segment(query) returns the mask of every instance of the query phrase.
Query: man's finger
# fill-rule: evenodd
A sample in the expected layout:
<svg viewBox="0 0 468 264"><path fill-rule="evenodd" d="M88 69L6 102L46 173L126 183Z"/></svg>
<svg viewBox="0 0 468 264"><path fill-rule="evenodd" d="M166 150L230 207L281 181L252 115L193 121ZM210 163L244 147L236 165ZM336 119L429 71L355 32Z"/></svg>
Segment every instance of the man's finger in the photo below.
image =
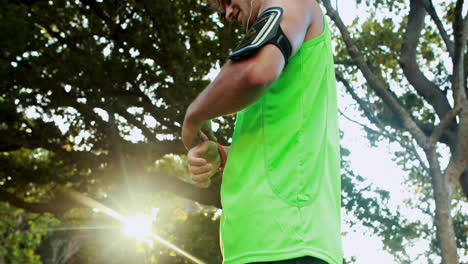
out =
<svg viewBox="0 0 468 264"><path fill-rule="evenodd" d="M188 158L188 161L189 165L195 166L199 166L204 165L207 163L206 159L200 158L199 158L192 157Z"/></svg>
<svg viewBox="0 0 468 264"><path fill-rule="evenodd" d="M205 181L210 178L213 174L214 173L210 170L204 173L198 174L196 174L192 175L192 180L196 182L201 182Z"/></svg>
<svg viewBox="0 0 468 264"><path fill-rule="evenodd" d="M208 172L212 169L212 165L210 164L205 164L207 165L199 166L190 166L190 169L193 175L197 175L202 174Z"/></svg>
<svg viewBox="0 0 468 264"><path fill-rule="evenodd" d="M215 135L213 134L215 133L210 133L208 136L209 140L216 141L217 141L217 139Z"/></svg>
<svg viewBox="0 0 468 264"><path fill-rule="evenodd" d="M204 141L208 141L209 139L209 138L203 131L199 131L198 135L200 140Z"/></svg>
<svg viewBox="0 0 468 264"><path fill-rule="evenodd" d="M205 140L210 140L217 141L217 139L214 135L213 130L212 132L211 128L206 127L202 127L201 129L203 134L207 139Z"/></svg>

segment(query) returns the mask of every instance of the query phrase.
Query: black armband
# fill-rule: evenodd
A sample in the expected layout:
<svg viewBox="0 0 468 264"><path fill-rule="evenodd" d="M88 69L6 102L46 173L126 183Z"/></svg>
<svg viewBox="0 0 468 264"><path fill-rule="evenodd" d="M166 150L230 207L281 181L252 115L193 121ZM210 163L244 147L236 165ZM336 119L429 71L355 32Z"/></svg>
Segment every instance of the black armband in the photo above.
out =
<svg viewBox="0 0 468 264"><path fill-rule="evenodd" d="M291 55L292 50L290 42L282 30L280 24L283 13L283 9L279 7L273 7L264 11L248 31L240 43L229 56L229 59L236 61L250 57L262 47L265 45L270 43L275 45L279 48L283 55L287 64L288 60Z"/></svg>

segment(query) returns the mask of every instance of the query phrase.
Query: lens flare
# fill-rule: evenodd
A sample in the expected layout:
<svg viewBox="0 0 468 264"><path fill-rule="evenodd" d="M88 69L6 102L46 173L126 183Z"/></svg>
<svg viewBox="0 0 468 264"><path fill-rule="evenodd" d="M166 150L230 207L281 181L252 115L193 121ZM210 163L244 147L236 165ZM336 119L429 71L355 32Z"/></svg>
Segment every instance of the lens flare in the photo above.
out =
<svg viewBox="0 0 468 264"><path fill-rule="evenodd" d="M124 222L125 225L123 230L126 235L130 237L135 237L137 240L142 241L147 237L151 235L152 234L151 229L151 228L153 221L151 218L142 214L139 214L133 218L127 218Z"/></svg>
<svg viewBox="0 0 468 264"><path fill-rule="evenodd" d="M124 223L124 233L130 236L134 236L140 241L144 241L148 242L149 246L153 247L153 239L166 246L174 250L185 257L198 264L205 264L204 262L198 259L181 249L153 233L152 234L151 227L156 217L158 210L157 208L153 208L151 217L140 214L133 218L127 217L121 214L97 201L78 192L68 189L63 189L62 192L77 202L89 206L89 207L104 213Z"/></svg>

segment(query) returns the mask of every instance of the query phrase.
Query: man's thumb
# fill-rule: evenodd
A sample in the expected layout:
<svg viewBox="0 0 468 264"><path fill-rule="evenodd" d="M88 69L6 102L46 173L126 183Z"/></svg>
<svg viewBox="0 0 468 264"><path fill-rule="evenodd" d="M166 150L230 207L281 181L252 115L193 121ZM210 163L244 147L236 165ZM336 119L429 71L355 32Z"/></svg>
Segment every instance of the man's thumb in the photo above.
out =
<svg viewBox="0 0 468 264"><path fill-rule="evenodd" d="M218 141L217 140L217 139L214 134L212 130L209 128L202 128L203 132L204 135L207 136L208 140Z"/></svg>
<svg viewBox="0 0 468 264"><path fill-rule="evenodd" d="M199 139L203 142L204 141L208 141L209 139L209 138L204 132L200 131L199 130L198 135Z"/></svg>

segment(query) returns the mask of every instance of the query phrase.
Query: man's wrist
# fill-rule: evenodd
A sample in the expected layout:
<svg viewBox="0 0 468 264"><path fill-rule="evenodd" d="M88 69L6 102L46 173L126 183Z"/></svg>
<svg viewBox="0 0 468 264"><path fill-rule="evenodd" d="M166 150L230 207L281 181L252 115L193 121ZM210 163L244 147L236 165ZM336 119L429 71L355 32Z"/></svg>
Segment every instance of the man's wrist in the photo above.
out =
<svg viewBox="0 0 468 264"><path fill-rule="evenodd" d="M184 119L184 123L187 122L191 125L196 126L200 125L200 124L204 121L199 118L193 108L194 108L193 103L187 108L186 113Z"/></svg>

